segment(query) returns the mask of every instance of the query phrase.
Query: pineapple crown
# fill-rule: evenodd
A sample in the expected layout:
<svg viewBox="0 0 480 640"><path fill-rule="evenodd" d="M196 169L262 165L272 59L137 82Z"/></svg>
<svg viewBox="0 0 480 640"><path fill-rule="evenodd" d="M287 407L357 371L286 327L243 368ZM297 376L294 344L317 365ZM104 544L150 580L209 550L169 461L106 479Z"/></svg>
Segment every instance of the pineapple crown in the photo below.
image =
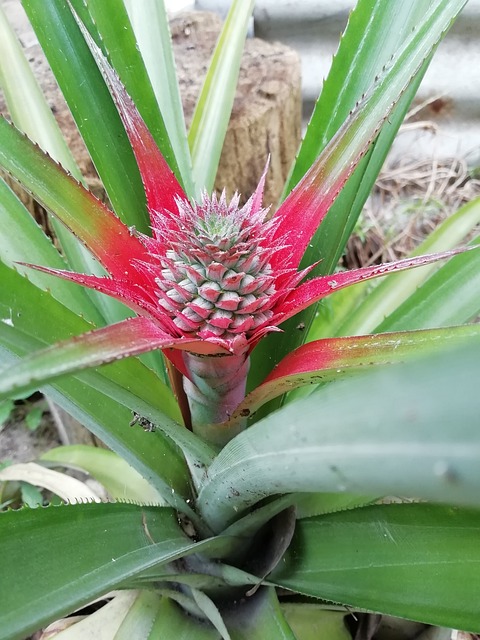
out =
<svg viewBox="0 0 480 640"><path fill-rule="evenodd" d="M257 198L252 197L243 207L239 207L239 195L235 194L228 203L224 190L220 197L203 192L201 202L191 204L185 199L177 198L178 215L153 214L152 238L138 234L148 250L153 263L141 265L147 268L155 283L154 295L163 315L171 320L171 327L178 335L223 343L228 350L238 352L246 349L248 344L265 333L277 329L268 325L274 314L273 308L279 297L276 279L290 271L294 274L296 270L273 270L270 261L272 254L286 247L279 246L278 239L273 242L273 234L278 222L265 219L268 209L261 208ZM280 292L287 293L283 285Z"/></svg>

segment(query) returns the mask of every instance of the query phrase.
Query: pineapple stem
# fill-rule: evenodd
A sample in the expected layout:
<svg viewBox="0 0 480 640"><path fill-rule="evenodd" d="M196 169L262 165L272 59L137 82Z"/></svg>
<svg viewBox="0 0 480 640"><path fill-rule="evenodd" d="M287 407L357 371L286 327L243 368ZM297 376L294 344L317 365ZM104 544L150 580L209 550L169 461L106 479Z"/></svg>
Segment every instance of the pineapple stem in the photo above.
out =
<svg viewBox="0 0 480 640"><path fill-rule="evenodd" d="M188 399L192 418L192 428L196 434L215 445L223 446L239 432L246 428L246 420L232 428L222 426L245 396L246 379L249 368L249 358L244 355L210 356L200 356L186 352L184 356L184 361L192 380L184 378L184 389Z"/></svg>

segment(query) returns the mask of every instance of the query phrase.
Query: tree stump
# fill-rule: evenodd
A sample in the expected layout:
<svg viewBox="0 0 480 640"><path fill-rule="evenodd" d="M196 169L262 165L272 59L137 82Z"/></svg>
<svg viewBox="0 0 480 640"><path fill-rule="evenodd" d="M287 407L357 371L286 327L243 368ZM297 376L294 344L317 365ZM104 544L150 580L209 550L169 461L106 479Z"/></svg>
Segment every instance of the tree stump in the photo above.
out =
<svg viewBox="0 0 480 640"><path fill-rule="evenodd" d="M221 157L215 188L220 191L225 187L230 196L235 190L240 192L244 201L253 192L263 171L267 157L270 153L271 158L265 193L265 203L275 203L280 196L292 162L295 156L301 136L301 81L300 58L294 50L280 43L272 43L250 37L246 42L241 64L238 84L231 117ZM194 11L183 13L173 18L170 24L185 117L188 127L222 24L220 18L214 13Z"/></svg>
<svg viewBox="0 0 480 640"><path fill-rule="evenodd" d="M300 59L295 51L279 43L271 43L255 38L249 38L246 42L232 114L221 157L215 188L220 191L225 187L230 197L237 190L245 201L254 190L262 173L269 153L271 158L265 193L265 201L268 205L278 200L300 140L301 128L301 86ZM179 14L171 20L171 31L185 116L188 127L223 22L216 13L193 11ZM25 51L43 91L82 172L95 195L102 197L101 187L91 160L40 48L17 0L6 0L4 9L25 46ZM41 213L26 196L26 203L37 219L42 217ZM0 113L7 110L0 94Z"/></svg>

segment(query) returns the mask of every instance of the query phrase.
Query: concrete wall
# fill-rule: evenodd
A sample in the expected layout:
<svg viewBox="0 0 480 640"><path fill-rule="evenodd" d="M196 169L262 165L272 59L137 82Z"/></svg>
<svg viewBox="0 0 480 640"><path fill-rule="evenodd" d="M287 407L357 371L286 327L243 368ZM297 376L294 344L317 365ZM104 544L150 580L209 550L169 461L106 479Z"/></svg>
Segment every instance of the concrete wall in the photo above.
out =
<svg viewBox="0 0 480 640"><path fill-rule="evenodd" d="M165 5L168 11L173 13L184 10L189 10L193 9L195 4L195 0L165 0Z"/></svg>

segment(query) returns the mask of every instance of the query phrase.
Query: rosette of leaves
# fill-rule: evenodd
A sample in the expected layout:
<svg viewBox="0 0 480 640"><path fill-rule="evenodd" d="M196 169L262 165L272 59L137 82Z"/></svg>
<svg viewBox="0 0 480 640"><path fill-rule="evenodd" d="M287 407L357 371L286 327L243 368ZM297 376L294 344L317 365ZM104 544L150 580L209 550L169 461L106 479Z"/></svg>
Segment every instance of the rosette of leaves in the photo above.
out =
<svg viewBox="0 0 480 640"><path fill-rule="evenodd" d="M0 165L54 216L61 252L52 246L5 183L0 188L0 216L7 232L1 241L0 347L9 364L0 380L0 400L39 387L104 441L111 452L78 447L54 449L36 467L6 467L0 479L43 485L73 504L7 511L0 515L0 548L3 554L1 623L4 638L18 638L76 610L80 615L62 623L57 637L168 638L371 638L382 630L379 618L350 616L352 610L390 615L434 625L480 631L477 613L479 516L478 325L466 324L478 315L478 251L455 248L480 220L480 204L471 202L436 230L415 255L393 264L335 273L337 262L434 49L464 5L463 0L393 3L383 0L361 0L352 13L276 213L267 221L262 203L263 181L245 206L210 194L232 102L242 45L254 3L233 2L206 79L187 138L182 118L165 13L161 5L106 1L24 0L24 5L105 186L112 210L98 201L51 157L79 177L25 70L27 100L20 101L6 64L1 71L15 125L0 121ZM66 491L51 466L82 468L104 485L110 499L72 483ZM14 40L5 39L9 59L24 64ZM83 607L107 594L107 603L92 614ZM370 290L365 281L402 270Z"/></svg>

